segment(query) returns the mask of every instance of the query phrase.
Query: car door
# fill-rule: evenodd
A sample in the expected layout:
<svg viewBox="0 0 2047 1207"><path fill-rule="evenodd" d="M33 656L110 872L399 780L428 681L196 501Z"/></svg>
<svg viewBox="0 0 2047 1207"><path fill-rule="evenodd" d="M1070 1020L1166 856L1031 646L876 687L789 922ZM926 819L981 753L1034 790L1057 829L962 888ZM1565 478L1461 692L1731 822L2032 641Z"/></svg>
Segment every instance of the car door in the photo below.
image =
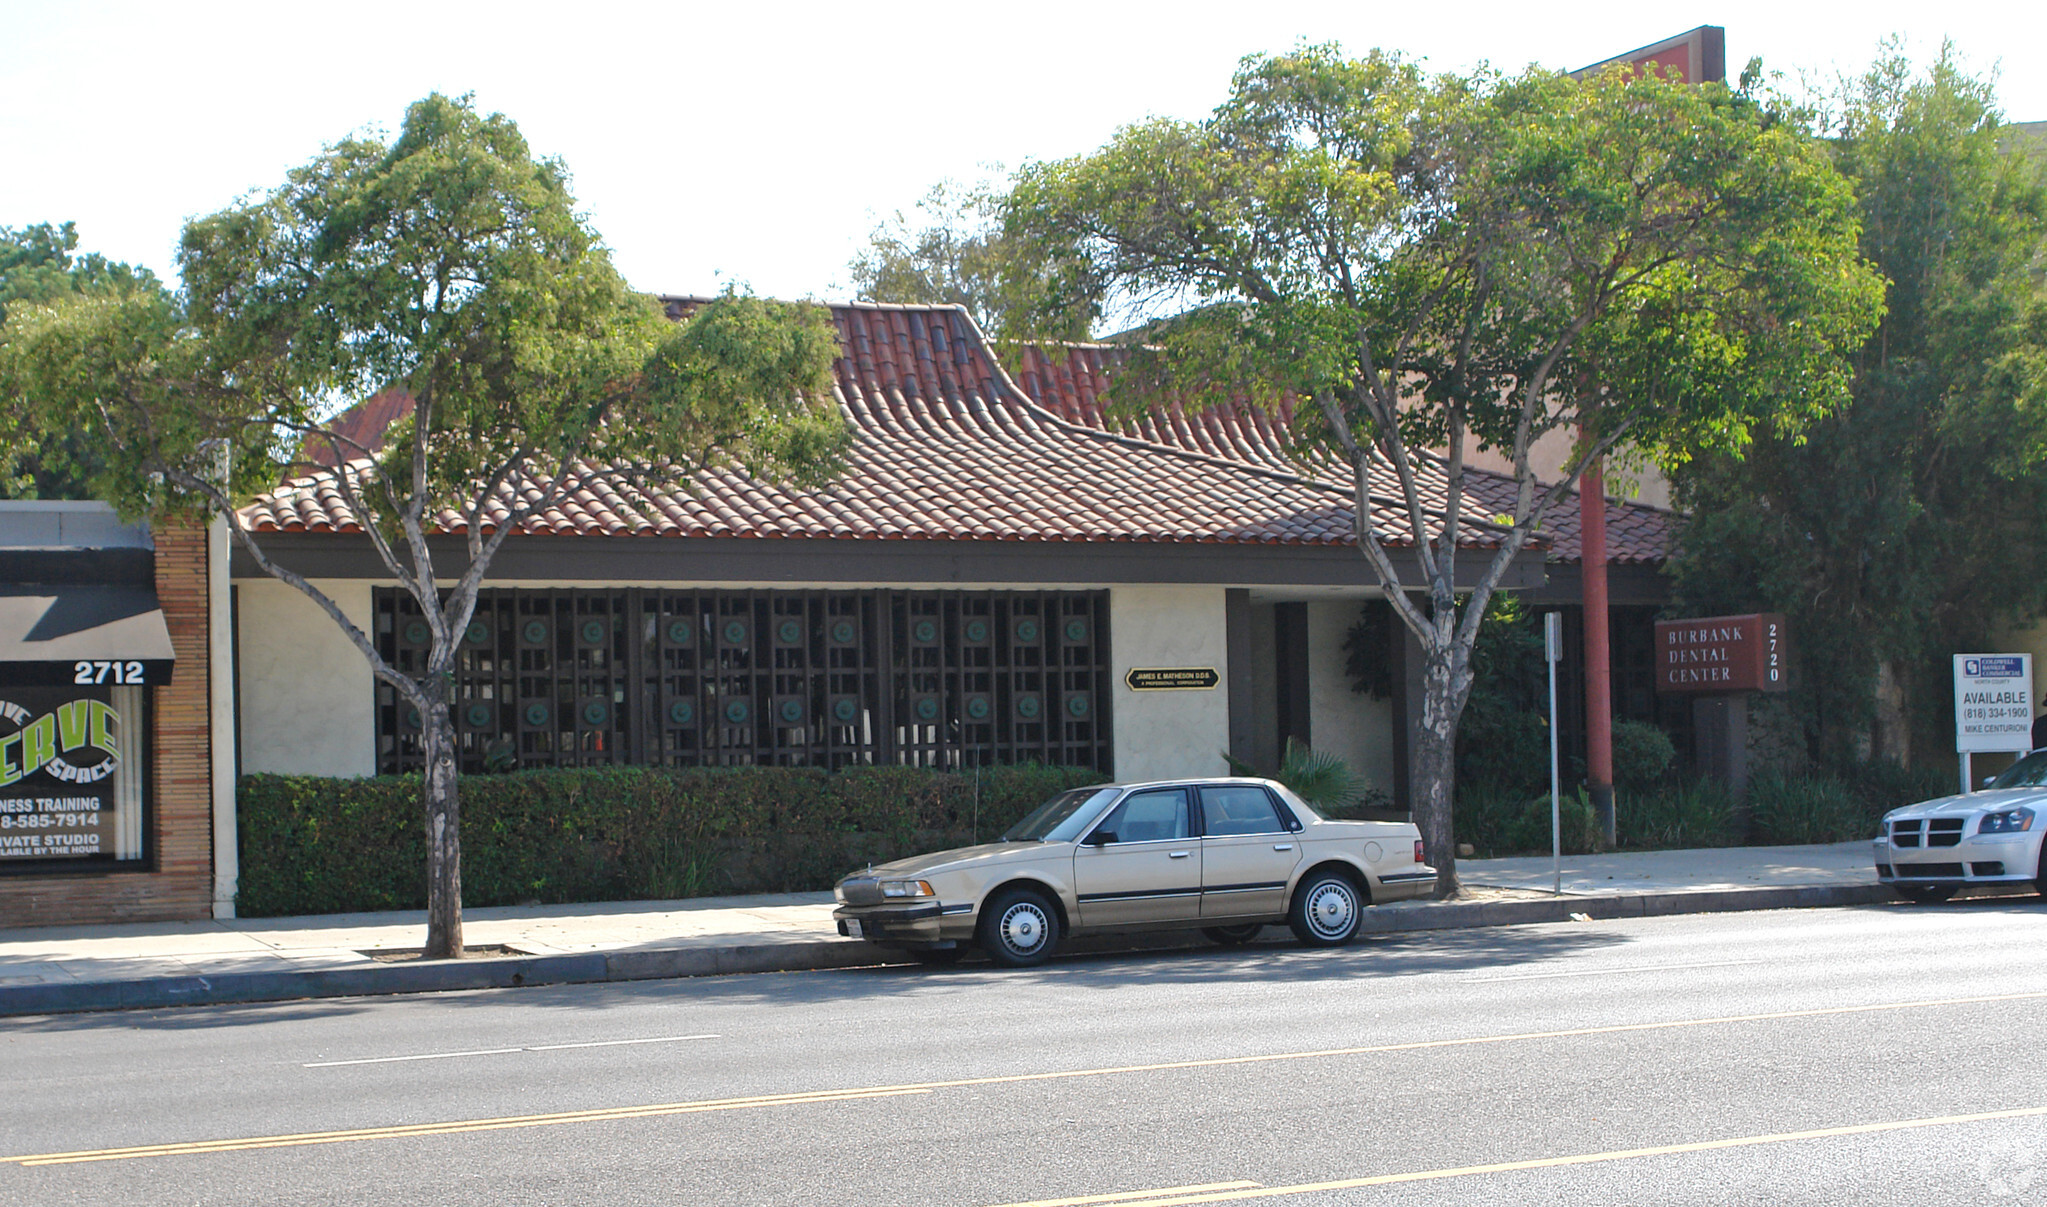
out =
<svg viewBox="0 0 2047 1207"><path fill-rule="evenodd" d="M1201 888L1201 846L1192 831L1192 792L1185 787L1140 790L1129 794L1074 848L1074 882L1081 925L1092 928L1196 920L1199 916Z"/></svg>
<svg viewBox="0 0 2047 1207"><path fill-rule="evenodd" d="M1269 791L1255 784L1202 785L1199 792L1203 831L1201 857L1203 890L1199 912L1201 919L1278 915L1285 911L1285 888L1301 855L1298 835L1287 825Z"/></svg>

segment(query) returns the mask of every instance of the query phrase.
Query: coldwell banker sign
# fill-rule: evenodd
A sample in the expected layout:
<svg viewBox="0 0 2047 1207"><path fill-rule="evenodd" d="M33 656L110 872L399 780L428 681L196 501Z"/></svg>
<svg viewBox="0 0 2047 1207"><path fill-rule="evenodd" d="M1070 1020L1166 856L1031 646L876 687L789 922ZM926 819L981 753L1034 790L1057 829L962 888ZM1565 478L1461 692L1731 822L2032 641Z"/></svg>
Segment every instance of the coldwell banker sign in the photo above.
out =
<svg viewBox="0 0 2047 1207"><path fill-rule="evenodd" d="M121 762L121 718L104 688L1 688L0 707L0 862L114 854L115 814L114 779Z"/></svg>
<svg viewBox="0 0 2047 1207"><path fill-rule="evenodd" d="M1959 654L1953 658L1957 753L2025 751L2031 749L2032 703L2032 658L2030 654Z"/></svg>
<svg viewBox="0 0 2047 1207"><path fill-rule="evenodd" d="M1782 614L1750 614L1657 622L1655 626L1656 687L1661 694L1727 694L1755 691L1782 691L1788 689L1788 634Z"/></svg>

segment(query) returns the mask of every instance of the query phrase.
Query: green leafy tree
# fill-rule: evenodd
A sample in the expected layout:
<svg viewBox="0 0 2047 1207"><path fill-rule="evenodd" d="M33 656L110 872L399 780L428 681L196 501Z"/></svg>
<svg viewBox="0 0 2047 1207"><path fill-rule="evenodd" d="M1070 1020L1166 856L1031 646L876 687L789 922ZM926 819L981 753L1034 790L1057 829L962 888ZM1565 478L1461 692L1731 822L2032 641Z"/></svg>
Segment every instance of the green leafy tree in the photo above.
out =
<svg viewBox="0 0 2047 1207"><path fill-rule="evenodd" d="M883 303L962 306L981 329L997 336L1084 340L1098 311L1091 299L1075 294L1078 281L1070 261L1046 256L1027 257L1021 244L1007 234L1000 220L1002 198L985 188L968 188L943 180L918 202L916 223L899 211L872 231L868 244L849 265L858 299Z"/></svg>
<svg viewBox="0 0 2047 1207"><path fill-rule="evenodd" d="M1870 756L1909 764L1915 729L1929 745L1950 722L1947 654L1984 642L1999 621L2039 614L2047 602L2047 308L2039 272L2047 242L2047 201L2037 164L2005 151L1991 80L1966 74L1948 50L1923 72L1890 47L1869 72L1844 86L1837 107L1833 156L1854 185L1862 218L1861 246L1889 282L1881 327L1855 357L1852 402L1794 438L1761 437L1744 458L1702 456L1675 475L1679 499L1692 513L1676 564L1678 602L1698 612L1780 609L1791 621L1802 677L1794 696L1814 756L1838 765Z"/></svg>
<svg viewBox="0 0 2047 1207"><path fill-rule="evenodd" d="M256 564L322 607L420 719L426 760L422 791L428 842L428 955L461 953L458 771L448 689L459 645L494 555L522 523L596 480L673 485L706 465L735 460L755 472L815 483L833 471L848 437L833 405L829 372L838 344L824 310L728 294L673 324L653 299L629 291L594 234L577 218L562 165L533 158L513 122L437 94L412 105L395 140L358 136L335 145L264 196L188 224L178 253L183 287L70 298L52 306L17 308L0 337L0 380L50 428L76 423L102 444L105 460L93 484L129 513L217 513ZM340 496L395 579L417 602L433 635L423 671L401 673L319 588L271 559L233 505L290 473L314 472ZM335 402L401 386L415 405L381 440L358 440L322 418ZM430 534L460 530L461 556L438 558ZM333 469L302 461L317 452Z"/></svg>
<svg viewBox="0 0 2047 1207"><path fill-rule="evenodd" d="M118 294L157 287L149 270L113 261L97 254L76 254L79 240L73 222L57 226L46 223L18 228L0 227L0 324L4 324L9 305L45 305L81 294ZM75 430L42 431L31 426L25 408L10 408L0 414L0 498L85 498L89 489L86 480L95 461L94 449Z"/></svg>
<svg viewBox="0 0 2047 1207"><path fill-rule="evenodd" d="M1301 400L1303 456L1334 461L1354 482L1357 545L1422 651L1424 696L1415 746L1415 811L1444 896L1457 892L1451 801L1456 730L1472 681L1472 650L1494 589L1588 462L1624 439L1649 451L1741 446L1753 429L1794 429L1832 409L1846 394L1844 353L1868 331L1881 291L1857 255L1851 195L1824 152L1797 124L1751 94L1616 71L1582 82L1549 72L1430 76L1395 56L1347 58L1331 46L1245 60L1228 99L1205 121L1156 119L1125 129L1096 153L1023 168L1006 203L1007 231L1042 257L1085 267L1075 297L1175 306L1120 387L1139 405L1166 392L1236 396L1259 406ZM1466 460L1473 443L1503 451L1515 466L1513 499L1477 503L1467 494ZM1585 431L1560 481L1538 482L1528 452L1545 432ZM1385 471L1399 484L1389 499L1374 484Z"/></svg>

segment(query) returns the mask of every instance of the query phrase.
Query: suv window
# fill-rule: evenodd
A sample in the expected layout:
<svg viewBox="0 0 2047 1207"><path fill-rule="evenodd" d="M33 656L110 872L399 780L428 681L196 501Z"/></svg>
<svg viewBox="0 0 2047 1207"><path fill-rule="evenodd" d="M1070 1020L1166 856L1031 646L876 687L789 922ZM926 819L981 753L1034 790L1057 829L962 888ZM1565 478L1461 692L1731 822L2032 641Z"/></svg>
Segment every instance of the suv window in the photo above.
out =
<svg viewBox="0 0 2047 1207"><path fill-rule="evenodd" d="M1184 839L1191 834L1188 789L1174 788L1133 793L1120 803L1100 825L1097 830L1113 832L1119 843Z"/></svg>
<svg viewBox="0 0 2047 1207"><path fill-rule="evenodd" d="M1201 796L1205 834L1215 837L1283 832L1288 829L1277 813L1270 797L1262 788L1248 785L1202 787Z"/></svg>

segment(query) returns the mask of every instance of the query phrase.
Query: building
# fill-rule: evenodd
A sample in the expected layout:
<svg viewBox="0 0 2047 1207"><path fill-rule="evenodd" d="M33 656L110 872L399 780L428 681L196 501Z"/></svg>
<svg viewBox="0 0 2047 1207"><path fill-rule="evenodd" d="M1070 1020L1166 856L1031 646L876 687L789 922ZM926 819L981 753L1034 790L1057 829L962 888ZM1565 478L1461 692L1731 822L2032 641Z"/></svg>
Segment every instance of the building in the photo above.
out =
<svg viewBox="0 0 2047 1207"><path fill-rule="evenodd" d="M617 482L579 492L509 539L493 563L452 685L463 761L470 770L613 763L975 766L1029 760L1087 766L1120 779L1222 772L1225 752L1269 769L1290 736L1345 758L1397 805L1407 796L1407 736L1418 708L1418 659L1399 624L1359 625L1381 591L1353 542L1349 475L1287 459L1284 433L1269 418L1225 405L1117 422L1099 408L1116 352L1093 344L1024 350L1014 379L961 310L946 307L834 306L843 352L835 370L839 402L855 434L846 474L821 490L793 490L719 470L683 490L648 493ZM417 722L323 610L228 547L226 525L141 531L94 505L11 504L4 508L0 668L115 660L121 649L35 647L44 617L71 614L79 592L152 589L172 673L78 697L121 710L130 735L139 693L149 740L121 765L146 769L129 812L93 854L45 852L0 863L0 903L17 922L202 916L231 910L236 871L232 786L239 772L356 776L412 770L421 760ZM307 576L399 668L421 664L428 634L337 493L317 474L282 485L239 513L271 558ZM1609 502L1617 588L1653 605L1673 518L1658 509ZM1575 499L1503 584L1560 607L1576 599ZM1509 481L1479 474L1468 499L1461 576L1480 573ZM1384 691L1354 692L1344 641L1355 629L1373 636L1361 654ZM1415 559L1400 508L1380 502L1396 560ZM460 573L460 531L433 536L442 571ZM22 697L27 723L72 701ZM0 809L29 795L27 782L0 793ZM403 412L383 395L370 422Z"/></svg>

